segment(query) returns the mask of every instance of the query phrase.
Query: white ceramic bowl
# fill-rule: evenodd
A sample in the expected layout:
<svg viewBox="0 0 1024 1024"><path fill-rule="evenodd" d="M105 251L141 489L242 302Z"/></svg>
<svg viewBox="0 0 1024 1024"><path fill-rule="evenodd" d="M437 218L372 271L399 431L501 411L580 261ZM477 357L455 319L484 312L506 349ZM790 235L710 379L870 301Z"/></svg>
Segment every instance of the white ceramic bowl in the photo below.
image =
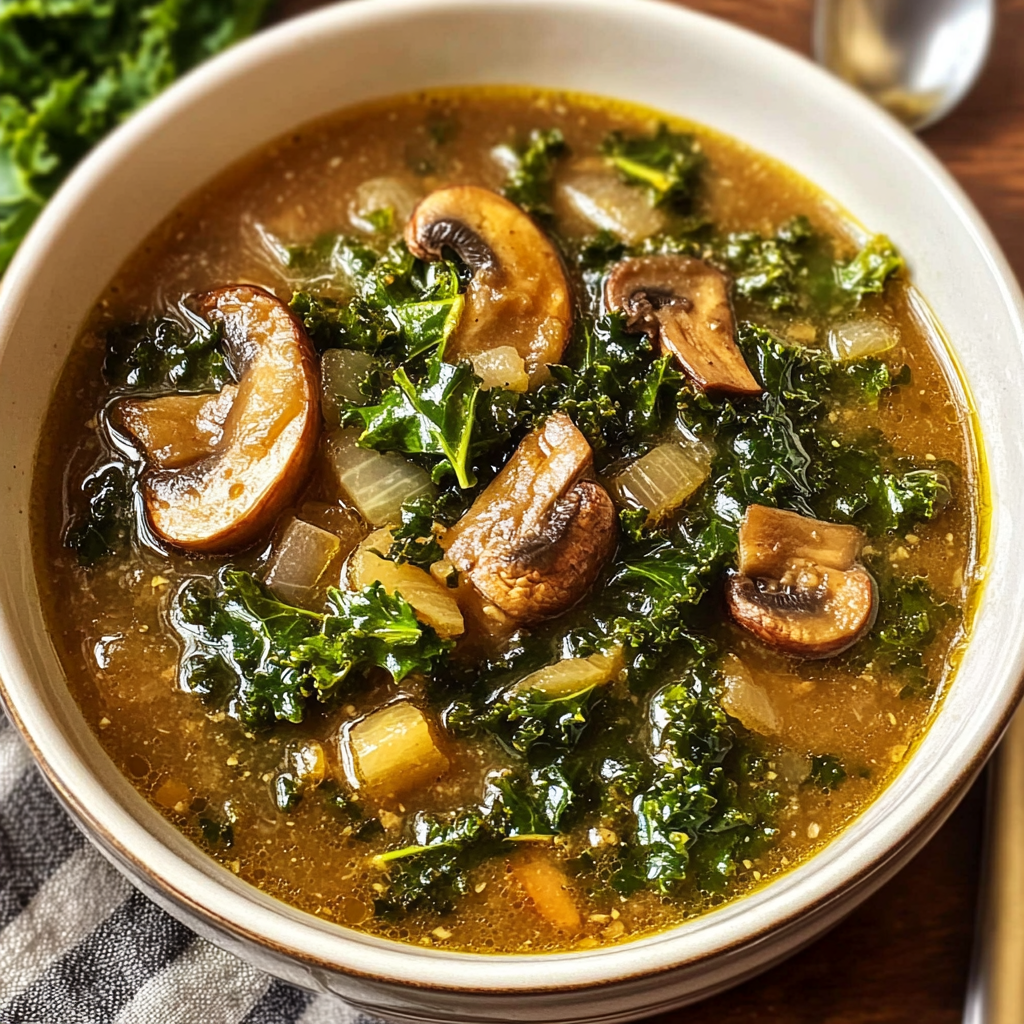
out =
<svg viewBox="0 0 1024 1024"><path fill-rule="evenodd" d="M990 233L948 174L908 133L853 92L798 56L728 25L674 7L636 0L355 0L285 25L237 48L184 80L104 143L74 174L47 209L5 276L0 297L0 527L5 553L0 568L0 668L5 702L60 796L94 841L147 894L203 935L291 982L341 995L376 1013L414 1021L622 1021L705 996L770 965L815 937L887 879L941 824L992 748L1015 704L1022 672L1024 551L1014 520L1024 485L1021 295ZM822 853L760 891L672 931L615 948L540 957L466 955L393 944L327 924L275 901L238 880L179 834L116 772L71 701L43 625L33 573L27 512L33 460L48 399L80 323L118 265L176 204L233 161L298 124L352 103L424 87L476 83L532 84L620 97L704 122L775 156L816 182L868 226L888 232L907 256L918 284L943 325L975 398L992 485L990 569L971 644L939 716L907 766L877 801Z"/></svg>

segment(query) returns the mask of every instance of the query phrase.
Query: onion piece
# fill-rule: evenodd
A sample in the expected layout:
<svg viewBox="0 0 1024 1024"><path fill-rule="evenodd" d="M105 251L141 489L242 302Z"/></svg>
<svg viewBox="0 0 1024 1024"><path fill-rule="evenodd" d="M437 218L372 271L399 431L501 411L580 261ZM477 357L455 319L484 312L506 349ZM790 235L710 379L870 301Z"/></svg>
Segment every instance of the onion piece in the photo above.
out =
<svg viewBox="0 0 1024 1024"><path fill-rule="evenodd" d="M595 654L585 658L565 659L535 671L517 682L511 689L512 693L539 692L549 699L556 700L599 685L604 685L618 679L622 672L624 664L621 648L606 654Z"/></svg>
<svg viewBox="0 0 1024 1024"><path fill-rule="evenodd" d="M282 600L294 604L303 604L341 549L341 540L334 534L297 518L293 517L285 529L271 556L265 580L270 589Z"/></svg>
<svg viewBox="0 0 1024 1024"><path fill-rule="evenodd" d="M878 356L892 349L898 344L900 337L899 328L877 317L858 317L831 327L828 336L828 346L832 357L842 362L857 360L872 356Z"/></svg>
<svg viewBox="0 0 1024 1024"><path fill-rule="evenodd" d="M436 492L427 472L394 453L382 453L359 447L356 442L358 430L341 430L333 433L327 438L327 457L335 480L344 494L368 522L376 527L399 522L402 503L420 497L433 497Z"/></svg>
<svg viewBox="0 0 1024 1024"><path fill-rule="evenodd" d="M475 353L470 356L474 371L483 383L483 391L500 386L516 392L526 392L529 387L529 377L526 372L524 359L513 346L500 346L495 348Z"/></svg>
<svg viewBox="0 0 1024 1024"><path fill-rule="evenodd" d="M649 513L648 523L652 524L664 518L680 506L700 488L709 475L711 459L709 450L704 446L677 434L678 438L662 443L634 462L610 481L609 488L620 504L634 508L646 508Z"/></svg>
<svg viewBox="0 0 1024 1024"><path fill-rule="evenodd" d="M605 172L579 172L568 176L559 183L557 190L560 196L577 215L598 229L609 231L629 245L634 245L663 229L665 225L665 215L659 210L652 207L644 191L627 185L615 176Z"/></svg>
<svg viewBox="0 0 1024 1024"><path fill-rule="evenodd" d="M372 367L373 357L367 352L348 349L327 349L321 358L322 399L321 404L323 418L328 425L337 426L341 408L344 403L365 404L366 398L359 389L359 385Z"/></svg>
<svg viewBox="0 0 1024 1024"><path fill-rule="evenodd" d="M411 605L418 619L431 627L443 638L459 636L465 631L464 620L452 591L441 584L422 568L408 563L398 564L383 557L391 547L391 530L383 529L374 532L362 542L353 554L348 567L348 582L351 589L361 589L378 581L388 593L397 593Z"/></svg>
<svg viewBox="0 0 1024 1024"><path fill-rule="evenodd" d="M379 799L386 799L426 786L444 774L449 769L449 761L436 742L430 722L422 711L407 701L400 701L372 713L342 732L342 760L348 770L349 780L357 789L365 788Z"/></svg>
<svg viewBox="0 0 1024 1024"><path fill-rule="evenodd" d="M420 191L404 180L392 177L379 177L366 180L358 186L349 207L349 219L357 229L370 234L379 233L386 235L394 234L404 227L421 195Z"/></svg>
<svg viewBox="0 0 1024 1024"><path fill-rule="evenodd" d="M738 720L747 729L760 735L771 736L779 732L780 720L766 689L755 681L744 663L735 654L727 654L722 661L723 688L719 703L728 715Z"/></svg>

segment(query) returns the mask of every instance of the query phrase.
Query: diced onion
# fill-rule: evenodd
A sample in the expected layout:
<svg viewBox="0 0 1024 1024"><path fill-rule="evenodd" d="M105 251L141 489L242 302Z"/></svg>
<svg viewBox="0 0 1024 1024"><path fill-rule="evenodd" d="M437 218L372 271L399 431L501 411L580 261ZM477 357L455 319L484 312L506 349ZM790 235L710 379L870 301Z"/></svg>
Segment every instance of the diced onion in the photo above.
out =
<svg viewBox="0 0 1024 1024"><path fill-rule="evenodd" d="M342 748L343 759L357 788L366 788L379 798L393 797L430 784L449 770L449 761L436 744L430 723L422 711L407 701L399 701L370 714L343 733Z"/></svg>
<svg viewBox="0 0 1024 1024"><path fill-rule="evenodd" d="M379 530L369 536L354 552L349 564L349 585L354 589L361 589L378 581L388 593L399 593L413 608L418 619L431 627L443 638L458 636L465 631L464 621L452 591L440 584L424 569L408 563L398 564L382 557L390 549L391 537L389 530Z"/></svg>
<svg viewBox="0 0 1024 1024"><path fill-rule="evenodd" d="M347 349L328 349L323 354L321 361L322 397L321 407L324 421L334 427L339 423L339 413L343 403L365 404L366 400L359 389L360 382L365 378L373 363L373 358L369 353Z"/></svg>
<svg viewBox="0 0 1024 1024"><path fill-rule="evenodd" d="M394 453L382 453L358 447L356 440L358 433L354 430L337 431L328 438L327 447L328 459L337 484L363 517L374 526L399 522L402 503L420 497L431 497L436 493L427 472Z"/></svg>
<svg viewBox="0 0 1024 1024"><path fill-rule="evenodd" d="M760 735L770 736L779 732L780 724L778 715L765 688L755 682L746 665L736 655L728 654L723 660L722 668L723 686L720 703L727 714L740 721L745 728Z"/></svg>
<svg viewBox="0 0 1024 1024"><path fill-rule="evenodd" d="M529 379L523 358L513 346L500 346L495 348L475 353L471 356L474 372L482 379L484 391L500 386L513 391L522 392L528 391Z"/></svg>
<svg viewBox="0 0 1024 1024"><path fill-rule="evenodd" d="M312 788L319 786L324 780L327 770L327 759L323 745L315 739L309 739L288 747L285 754L285 764L303 785Z"/></svg>
<svg viewBox="0 0 1024 1024"><path fill-rule="evenodd" d="M835 359L845 362L880 355L892 349L898 344L900 336L898 328L877 317L859 317L839 324L830 328L828 338L830 352Z"/></svg>
<svg viewBox="0 0 1024 1024"><path fill-rule="evenodd" d="M364 181L357 188L349 209L350 221L357 229L369 233L393 234L404 227L420 197L419 191L406 181L392 177L379 177Z"/></svg>
<svg viewBox="0 0 1024 1024"><path fill-rule="evenodd" d="M672 512L681 505L701 487L710 472L710 455L705 447L689 440L672 440L659 445L630 465L610 481L610 489L619 502L627 507L646 508L649 513L649 522L656 522Z"/></svg>
<svg viewBox="0 0 1024 1024"><path fill-rule="evenodd" d="M535 671L517 682L513 688L513 692L539 691L549 698L556 699L596 686L606 684L618 678L624 668L621 649L608 654L597 654L584 658L565 659Z"/></svg>
<svg viewBox="0 0 1024 1024"><path fill-rule="evenodd" d="M598 229L609 231L628 244L633 245L663 229L665 222L664 214L651 205L644 190L629 186L610 173L595 172L574 174L561 182L557 188L565 202L583 219Z"/></svg>
<svg viewBox="0 0 1024 1024"><path fill-rule="evenodd" d="M286 602L302 604L341 550L341 540L334 534L297 518L293 518L284 531L272 554L265 579L267 584L276 595Z"/></svg>

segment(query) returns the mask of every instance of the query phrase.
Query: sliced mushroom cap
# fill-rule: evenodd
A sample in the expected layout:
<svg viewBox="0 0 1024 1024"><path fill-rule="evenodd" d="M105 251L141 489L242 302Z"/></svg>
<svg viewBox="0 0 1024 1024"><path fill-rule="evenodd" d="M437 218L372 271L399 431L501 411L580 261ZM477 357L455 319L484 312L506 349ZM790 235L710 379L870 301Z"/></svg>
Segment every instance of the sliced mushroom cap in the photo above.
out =
<svg viewBox="0 0 1024 1024"><path fill-rule="evenodd" d="M174 469L186 465L212 453L222 436L225 423L237 393L236 385L225 385L220 392L213 394L187 395L172 394L152 399L126 399L118 403L113 412L116 423L134 438L147 461L158 468Z"/></svg>
<svg viewBox="0 0 1024 1024"><path fill-rule="evenodd" d="M568 609L590 589L616 544L618 516L607 492L595 481L582 478L592 465L592 450L584 437L564 414L554 414L523 440L507 464L445 538L447 558L468 578L480 594L515 623L529 625Z"/></svg>
<svg viewBox="0 0 1024 1024"><path fill-rule="evenodd" d="M269 293L252 285L237 285L199 295L194 304L198 312L223 324L230 362L239 379L235 396L213 449L190 464L152 470L143 477L143 496L148 517L155 534L174 546L197 552L221 552L245 546L266 532L302 486L315 449L319 430L318 383L315 357L306 334L286 306ZM137 401L130 417L122 417L128 427L133 418L144 421L143 403ZM156 398L151 403L167 402L167 398Z"/></svg>
<svg viewBox="0 0 1024 1024"><path fill-rule="evenodd" d="M605 282L605 302L610 309L623 311L627 316L627 328L634 333L645 333L660 344L664 352L673 354L696 384L703 390L752 395L760 394L762 389L749 370L735 342L733 314L729 303L727 278L718 270L701 260L680 254L626 259L617 264Z"/></svg>
<svg viewBox="0 0 1024 1024"><path fill-rule="evenodd" d="M786 653L807 658L823 658L842 652L862 637L873 625L877 611L877 589L871 575L856 561L865 538L858 529L817 520L791 513L756 505L749 508L739 533L738 572L727 580L726 597L733 620L764 642Z"/></svg>
<svg viewBox="0 0 1024 1024"><path fill-rule="evenodd" d="M462 318L446 346L445 357L454 362L500 346L513 346L523 359L532 382L544 375L546 364L559 362L569 336L572 315L569 288L559 256L546 236L520 208L492 191L474 186L458 186L434 191L418 204L406 227L405 238L410 251L423 260L439 260L446 248L456 253L472 272Z"/></svg>

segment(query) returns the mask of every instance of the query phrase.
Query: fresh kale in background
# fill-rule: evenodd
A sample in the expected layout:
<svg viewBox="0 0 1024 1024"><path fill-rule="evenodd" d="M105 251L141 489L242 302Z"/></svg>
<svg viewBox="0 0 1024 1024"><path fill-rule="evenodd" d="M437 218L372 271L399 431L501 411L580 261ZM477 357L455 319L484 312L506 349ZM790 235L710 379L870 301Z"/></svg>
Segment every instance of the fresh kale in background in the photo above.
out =
<svg viewBox="0 0 1024 1024"><path fill-rule="evenodd" d="M611 132L602 145L601 150L609 164L615 168L626 182L646 188L654 206L667 206L680 213L689 212L705 161L699 143L693 135L673 132L663 123L653 136L629 136L619 131Z"/></svg>
<svg viewBox="0 0 1024 1024"><path fill-rule="evenodd" d="M189 393L218 391L231 377L223 352L220 327L211 325L181 305L177 317L168 315L148 322L115 327L107 335L103 373L108 383L118 390L147 392L164 390Z"/></svg>
<svg viewBox="0 0 1024 1024"><path fill-rule="evenodd" d="M5 267L42 207L71 169L95 143L184 72L252 32L261 22L268 0L29 0L0 4L0 272Z"/></svg>
<svg viewBox="0 0 1024 1024"><path fill-rule="evenodd" d="M211 579L196 577L187 581L174 598L170 621L186 645L178 667L181 685L224 709L248 728L273 724L274 720L302 721L309 697L328 700L347 677L373 667L385 668L398 681L414 670L428 673L452 645L418 622L411 607L398 594L388 595L378 583L357 592L331 590L327 613L317 613L285 604L274 597L250 573L225 566Z"/></svg>
<svg viewBox="0 0 1024 1024"><path fill-rule="evenodd" d="M505 197L518 205L529 214L543 218L551 218L554 214L551 201L555 161L568 151L563 134L557 129L544 130L536 129L530 135L527 144L518 146L504 145L496 147L492 154L508 170L508 177L502 191Z"/></svg>

